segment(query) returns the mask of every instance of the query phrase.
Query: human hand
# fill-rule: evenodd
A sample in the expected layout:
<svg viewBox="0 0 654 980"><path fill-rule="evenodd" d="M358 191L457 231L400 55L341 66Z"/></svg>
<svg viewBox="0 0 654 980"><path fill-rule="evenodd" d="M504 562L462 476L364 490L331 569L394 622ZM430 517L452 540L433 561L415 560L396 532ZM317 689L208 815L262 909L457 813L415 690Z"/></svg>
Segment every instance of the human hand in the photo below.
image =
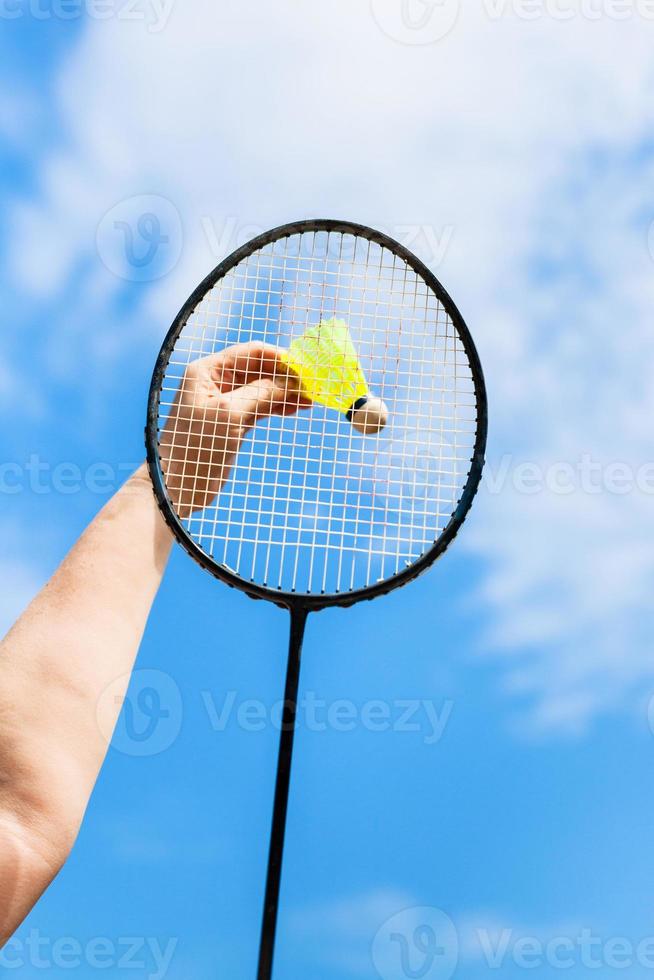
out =
<svg viewBox="0 0 654 980"><path fill-rule="evenodd" d="M273 415L290 415L313 404L302 393L298 376L285 364L277 347L251 341L189 363L161 437L160 454L168 491L180 517L185 518L209 505L225 483L244 437L259 419Z"/></svg>

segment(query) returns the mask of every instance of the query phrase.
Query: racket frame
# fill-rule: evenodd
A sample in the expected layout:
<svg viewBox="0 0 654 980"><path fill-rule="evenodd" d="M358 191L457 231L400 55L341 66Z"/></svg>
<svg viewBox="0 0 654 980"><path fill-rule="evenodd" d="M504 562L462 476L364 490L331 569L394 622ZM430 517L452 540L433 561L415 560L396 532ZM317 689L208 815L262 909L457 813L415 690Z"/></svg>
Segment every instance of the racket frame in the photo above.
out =
<svg viewBox="0 0 654 980"><path fill-rule="evenodd" d="M292 612L302 609L308 612L330 607L349 607L362 600L372 600L407 584L426 571L442 556L456 536L466 517L479 487L485 460L488 425L488 408L485 382L481 363L469 329L450 295L426 265L404 246L387 235L361 224L333 219L313 219L286 224L273 229L242 245L216 266L191 294L175 318L166 336L156 362L149 390L145 436L147 463L159 509L177 540L195 561L221 581L246 593L250 598L270 601ZM433 545L412 564L385 580L349 592L320 594L290 592L259 585L245 579L213 560L187 532L168 495L159 450L160 395L163 382L177 339L192 313L209 290L233 268L249 256L266 246L282 239L311 232L327 232L364 238L393 252L426 282L450 317L466 352L473 380L477 410L477 429L468 478L456 508L447 524Z"/></svg>

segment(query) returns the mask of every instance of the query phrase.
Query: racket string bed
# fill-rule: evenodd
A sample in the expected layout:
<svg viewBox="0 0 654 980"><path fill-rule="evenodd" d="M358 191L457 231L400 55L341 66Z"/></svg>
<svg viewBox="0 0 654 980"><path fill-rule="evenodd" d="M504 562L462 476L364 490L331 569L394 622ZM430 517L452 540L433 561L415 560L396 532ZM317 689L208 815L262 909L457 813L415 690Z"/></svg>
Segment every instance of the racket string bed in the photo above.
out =
<svg viewBox="0 0 654 980"><path fill-rule="evenodd" d="M237 458L229 482L201 514L186 519L187 529L207 555L251 582L281 591L327 594L359 591L416 561L436 542L457 506L473 453L477 422L472 372L461 339L443 306L408 263L380 244L339 233L311 231L262 247L211 287L192 311L171 354L161 389L159 425L163 429L185 371L193 360L214 354L233 344L256 340L286 349L309 329L333 317L343 317L352 335L365 376L391 408L389 428L373 439L358 436L343 418L317 405L311 412L258 425ZM181 458L181 481L192 495L197 488L197 472L187 479L187 459Z"/></svg>

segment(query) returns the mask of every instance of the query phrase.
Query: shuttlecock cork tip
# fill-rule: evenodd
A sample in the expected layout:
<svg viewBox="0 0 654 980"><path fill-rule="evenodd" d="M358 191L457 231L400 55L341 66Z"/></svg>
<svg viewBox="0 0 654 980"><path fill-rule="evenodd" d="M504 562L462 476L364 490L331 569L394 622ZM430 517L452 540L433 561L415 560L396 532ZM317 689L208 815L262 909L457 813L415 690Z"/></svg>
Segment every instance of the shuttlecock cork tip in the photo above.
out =
<svg viewBox="0 0 654 980"><path fill-rule="evenodd" d="M388 409L385 403L378 397L371 395L358 400L349 411L347 416L355 430L364 435L372 435L380 433L385 427L388 421Z"/></svg>

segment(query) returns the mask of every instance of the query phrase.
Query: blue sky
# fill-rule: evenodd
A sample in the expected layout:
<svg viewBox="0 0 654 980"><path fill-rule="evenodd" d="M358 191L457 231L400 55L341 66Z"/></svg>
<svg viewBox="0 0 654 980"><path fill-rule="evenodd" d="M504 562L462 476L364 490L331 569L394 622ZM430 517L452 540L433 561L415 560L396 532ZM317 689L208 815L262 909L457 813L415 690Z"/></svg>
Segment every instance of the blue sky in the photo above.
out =
<svg viewBox="0 0 654 980"><path fill-rule="evenodd" d="M651 815L653 800L651 597L654 568L651 525L652 299L654 276L651 21L635 1L620 21L607 3L569 5L570 19L546 10L528 19L519 3L435 8L389 1L302 6L287 0L261 11L231 0L168 5L111 6L111 17L36 17L33 2L2 23L0 68L2 349L0 395L3 417L0 618L7 627L119 481L141 458L147 384L162 337L191 288L231 249L267 226L316 214L362 220L404 240L434 268L467 317L486 368L493 421L486 479L467 525L446 558L413 586L372 604L321 613L309 621L302 685L320 718L301 712L280 926L278 975L325 980L406 978L391 930L413 943L416 926L432 923L449 947L425 977L557 976L556 952L573 946L570 977L650 976L654 912ZM18 978L123 975L247 979L254 974L277 738L270 712L282 693L287 624L284 612L222 587L176 551L144 637L129 709L142 733L157 705L170 713L140 742L122 720L70 863L24 925L0 971ZM143 213L155 213L167 241L138 273L109 234L115 219L135 224ZM353 730L341 732L337 704L345 698L357 715ZM370 730L373 703L384 703L390 730ZM105 937L105 970L93 965L89 944ZM582 948L586 933L597 939L594 968ZM44 967L29 948L30 930L38 930ZM252 699L263 707L263 727L246 712ZM129 974L127 936L140 941ZM419 730L403 730L407 701Z"/></svg>

